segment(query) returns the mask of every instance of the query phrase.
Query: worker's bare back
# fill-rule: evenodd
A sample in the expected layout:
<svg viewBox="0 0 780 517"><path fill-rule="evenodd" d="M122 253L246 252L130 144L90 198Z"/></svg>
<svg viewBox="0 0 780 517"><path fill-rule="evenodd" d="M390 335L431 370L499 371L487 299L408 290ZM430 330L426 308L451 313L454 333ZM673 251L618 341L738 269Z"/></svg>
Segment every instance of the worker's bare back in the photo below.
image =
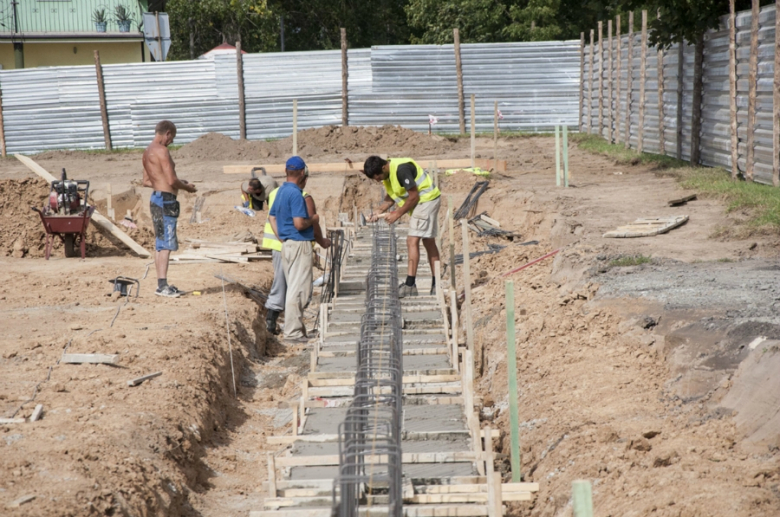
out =
<svg viewBox="0 0 780 517"><path fill-rule="evenodd" d="M144 185L152 188L157 191L168 192L177 195L179 190L176 187L177 179L174 162L167 147L153 140L143 153Z"/></svg>

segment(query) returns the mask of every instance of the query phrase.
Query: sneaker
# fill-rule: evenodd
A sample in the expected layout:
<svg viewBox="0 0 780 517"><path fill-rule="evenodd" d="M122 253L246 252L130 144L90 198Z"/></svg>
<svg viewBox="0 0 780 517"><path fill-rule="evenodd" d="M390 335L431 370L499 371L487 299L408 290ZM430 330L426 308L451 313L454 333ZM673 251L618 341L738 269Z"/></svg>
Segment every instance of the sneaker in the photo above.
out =
<svg viewBox="0 0 780 517"><path fill-rule="evenodd" d="M409 286L404 283L399 286L399 298L402 298L414 296L418 296L418 291L416 286Z"/></svg>
<svg viewBox="0 0 780 517"><path fill-rule="evenodd" d="M430 295L436 295L436 288L435 283L433 286L432 284L430 291Z"/></svg>
<svg viewBox="0 0 780 517"><path fill-rule="evenodd" d="M180 297L183 293L174 286L170 285L165 286L157 289L155 292L156 295L164 297L176 298Z"/></svg>

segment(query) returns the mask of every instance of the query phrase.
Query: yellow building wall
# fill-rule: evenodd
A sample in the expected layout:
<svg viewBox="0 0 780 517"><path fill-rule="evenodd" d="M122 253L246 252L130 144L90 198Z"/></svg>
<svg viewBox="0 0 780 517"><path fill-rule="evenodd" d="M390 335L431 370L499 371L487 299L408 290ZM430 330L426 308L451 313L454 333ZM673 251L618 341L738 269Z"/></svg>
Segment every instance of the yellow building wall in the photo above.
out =
<svg viewBox="0 0 780 517"><path fill-rule="evenodd" d="M142 61L142 45L146 62L151 61L147 47L141 42L108 42L104 41L51 43L47 42L32 42L28 40L24 44L24 62L25 68L56 66L94 65L94 50L98 50L102 64L136 63ZM3 69L15 69L13 43L0 43L0 63Z"/></svg>

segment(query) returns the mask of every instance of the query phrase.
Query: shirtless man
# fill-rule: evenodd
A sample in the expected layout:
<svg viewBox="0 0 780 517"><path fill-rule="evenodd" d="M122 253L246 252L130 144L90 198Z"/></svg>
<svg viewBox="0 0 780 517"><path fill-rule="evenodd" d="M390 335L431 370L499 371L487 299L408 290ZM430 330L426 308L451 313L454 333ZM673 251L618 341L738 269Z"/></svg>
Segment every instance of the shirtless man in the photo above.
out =
<svg viewBox="0 0 780 517"><path fill-rule="evenodd" d="M155 263L158 282L158 287L155 294L160 296L178 298L182 293L176 287L167 283L167 274L170 252L178 250L178 243L176 233L177 220L181 207L176 199L179 189L194 193L197 189L186 181L177 178L174 162L167 147L172 143L176 135L176 127L171 121L163 120L157 124L153 141L146 149L143 155L143 186L153 188L150 205L155 235Z"/></svg>

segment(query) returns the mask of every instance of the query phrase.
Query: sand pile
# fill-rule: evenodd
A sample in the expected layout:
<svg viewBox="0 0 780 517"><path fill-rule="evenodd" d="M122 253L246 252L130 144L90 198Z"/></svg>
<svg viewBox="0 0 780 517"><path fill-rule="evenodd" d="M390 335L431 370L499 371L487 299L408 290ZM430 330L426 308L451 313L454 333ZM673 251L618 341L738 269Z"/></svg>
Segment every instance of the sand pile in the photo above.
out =
<svg viewBox="0 0 780 517"><path fill-rule="evenodd" d="M299 154L306 158L356 151L366 155L383 153L398 156L418 156L444 153L454 148L457 142L437 135L430 136L397 126L387 126L380 127L328 126L300 131L298 135L298 144ZM292 146L292 136L271 142L263 141L239 141L218 133L209 133L173 152L174 159L229 160L272 160L281 162L288 157ZM355 158L362 159L362 155Z"/></svg>

